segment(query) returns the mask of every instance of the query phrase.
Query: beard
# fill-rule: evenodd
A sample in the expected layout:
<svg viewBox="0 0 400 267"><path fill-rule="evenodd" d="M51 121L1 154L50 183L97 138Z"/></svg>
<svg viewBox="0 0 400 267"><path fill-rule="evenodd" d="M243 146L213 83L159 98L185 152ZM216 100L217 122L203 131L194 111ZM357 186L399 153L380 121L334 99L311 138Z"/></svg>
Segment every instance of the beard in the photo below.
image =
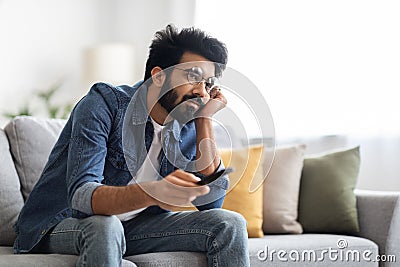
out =
<svg viewBox="0 0 400 267"><path fill-rule="evenodd" d="M168 112L170 116L177 120L181 123L185 124L195 119L195 114L204 104L201 98L197 97L194 95L184 95L179 103L174 104L178 98L178 96L176 88L173 88L170 81L168 76L161 89L160 95L163 95L158 99L158 103ZM190 100L198 104L198 108L195 107L186 103L184 103L189 100Z"/></svg>

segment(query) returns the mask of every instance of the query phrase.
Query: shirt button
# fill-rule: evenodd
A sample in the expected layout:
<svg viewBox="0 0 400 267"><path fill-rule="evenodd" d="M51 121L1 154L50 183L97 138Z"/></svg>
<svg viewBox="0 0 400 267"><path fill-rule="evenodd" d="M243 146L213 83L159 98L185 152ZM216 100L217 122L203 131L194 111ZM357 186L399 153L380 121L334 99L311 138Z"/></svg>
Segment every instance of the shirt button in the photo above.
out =
<svg viewBox="0 0 400 267"><path fill-rule="evenodd" d="M43 229L41 233L43 236L46 232L45 228L44 231Z"/></svg>
<svg viewBox="0 0 400 267"><path fill-rule="evenodd" d="M179 142L182 143L182 139L180 139Z"/></svg>

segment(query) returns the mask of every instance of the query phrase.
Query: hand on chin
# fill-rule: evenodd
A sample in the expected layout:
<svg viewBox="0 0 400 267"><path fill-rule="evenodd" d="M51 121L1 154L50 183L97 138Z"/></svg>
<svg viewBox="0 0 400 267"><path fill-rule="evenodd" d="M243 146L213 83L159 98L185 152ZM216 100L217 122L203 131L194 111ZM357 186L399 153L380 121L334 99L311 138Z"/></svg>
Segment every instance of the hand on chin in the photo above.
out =
<svg viewBox="0 0 400 267"><path fill-rule="evenodd" d="M213 98L209 98L205 103L205 104L198 109L195 115L195 117L205 117L209 118L225 107L227 103L227 99L218 91L219 92L215 94Z"/></svg>

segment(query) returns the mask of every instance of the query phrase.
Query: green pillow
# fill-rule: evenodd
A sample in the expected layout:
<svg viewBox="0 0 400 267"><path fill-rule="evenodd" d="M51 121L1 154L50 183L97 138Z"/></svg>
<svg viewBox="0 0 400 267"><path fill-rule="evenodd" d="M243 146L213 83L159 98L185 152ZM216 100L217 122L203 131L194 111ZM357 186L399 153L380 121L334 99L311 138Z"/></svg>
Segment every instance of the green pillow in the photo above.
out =
<svg viewBox="0 0 400 267"><path fill-rule="evenodd" d="M359 227L354 189L356 184L360 165L360 161L359 146L351 149L347 150L333 152L320 156L305 159L302 173L300 190L299 211L299 221L303 227L304 232L325 233L355 233L359 231Z"/></svg>

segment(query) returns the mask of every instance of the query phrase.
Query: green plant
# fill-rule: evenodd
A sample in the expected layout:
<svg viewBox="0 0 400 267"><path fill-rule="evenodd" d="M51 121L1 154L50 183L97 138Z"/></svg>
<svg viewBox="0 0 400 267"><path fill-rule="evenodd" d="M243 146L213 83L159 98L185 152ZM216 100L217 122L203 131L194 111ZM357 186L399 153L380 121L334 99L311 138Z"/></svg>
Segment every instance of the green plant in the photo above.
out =
<svg viewBox="0 0 400 267"><path fill-rule="evenodd" d="M11 119L17 116L31 116L33 115L31 111L30 110L29 106L27 103L22 107L21 107L17 113L6 113L2 114L6 117Z"/></svg>
<svg viewBox="0 0 400 267"><path fill-rule="evenodd" d="M35 93L34 96L38 98L43 104L49 118L55 118L66 119L69 115L73 107L73 103L68 103L61 105L54 104L52 100L56 93L61 88L61 81L52 85L49 89ZM22 107L15 113L3 113L4 116L11 119L17 116L21 116L25 115L30 116L36 115L31 110L29 103L27 103Z"/></svg>
<svg viewBox="0 0 400 267"><path fill-rule="evenodd" d="M44 103L47 110L47 112L50 118L60 118L64 119L67 118L72 109L73 104L69 103L61 106L59 105L52 104L52 99L54 95L59 89L61 87L61 83L57 83L53 85L52 85L48 90L37 93L37 95Z"/></svg>

